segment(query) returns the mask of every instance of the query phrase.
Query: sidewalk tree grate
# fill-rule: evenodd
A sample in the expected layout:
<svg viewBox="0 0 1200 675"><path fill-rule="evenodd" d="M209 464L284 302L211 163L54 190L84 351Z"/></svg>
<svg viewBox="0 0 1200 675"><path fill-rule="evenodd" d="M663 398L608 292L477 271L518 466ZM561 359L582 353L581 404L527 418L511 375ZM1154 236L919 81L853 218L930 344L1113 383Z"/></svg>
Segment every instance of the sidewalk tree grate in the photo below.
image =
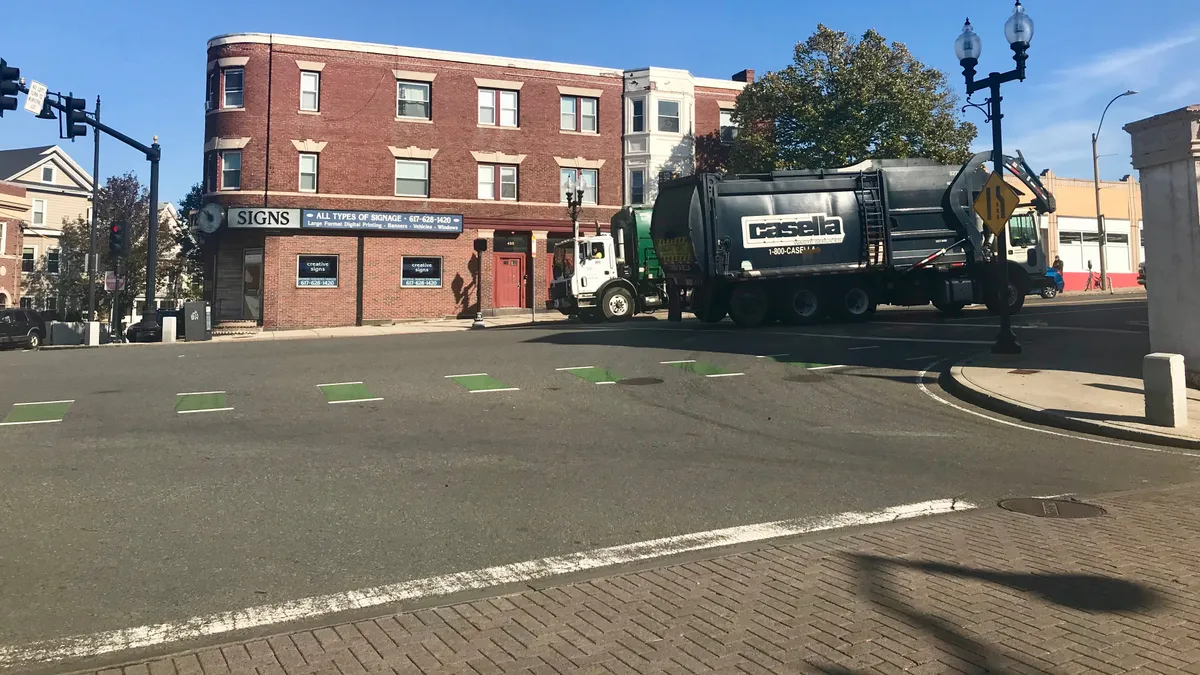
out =
<svg viewBox="0 0 1200 675"><path fill-rule="evenodd" d="M999 507L1012 512L1038 517L1064 519L1075 519L1099 517L1107 514L1105 510L1100 507L1078 501L1058 499L1024 498L1013 498L999 502Z"/></svg>
<svg viewBox="0 0 1200 675"><path fill-rule="evenodd" d="M635 386L640 386L660 384L664 382L662 379L653 377L640 377L636 378L628 378L616 381L618 385Z"/></svg>
<svg viewBox="0 0 1200 675"><path fill-rule="evenodd" d="M175 411L180 414L227 411L234 409L226 404L226 391L201 392L179 393L176 398Z"/></svg>
<svg viewBox="0 0 1200 675"><path fill-rule="evenodd" d="M12 409L4 419L0 422L0 426L8 426L53 423L62 421L74 400L60 400L56 401L21 403L13 404Z"/></svg>
<svg viewBox="0 0 1200 675"><path fill-rule="evenodd" d="M382 401L382 397L375 397L365 386L362 381L325 384L317 385L329 404L337 404Z"/></svg>

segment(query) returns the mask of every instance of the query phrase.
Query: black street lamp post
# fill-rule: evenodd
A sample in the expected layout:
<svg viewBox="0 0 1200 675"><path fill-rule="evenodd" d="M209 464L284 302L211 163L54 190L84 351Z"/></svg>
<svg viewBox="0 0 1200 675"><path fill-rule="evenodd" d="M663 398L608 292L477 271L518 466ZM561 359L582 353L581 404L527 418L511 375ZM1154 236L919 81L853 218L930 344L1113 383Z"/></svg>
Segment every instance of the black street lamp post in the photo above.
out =
<svg viewBox="0 0 1200 675"><path fill-rule="evenodd" d="M963 68L969 101L971 94L984 89L989 90L985 113L987 119L992 125L993 148L992 161L994 170L1002 176L1004 167L1001 120L1002 120L1000 86L1004 83L1025 79L1025 66L1028 48L1034 32L1034 23L1025 13L1021 2L1017 0L1013 14L1004 25L1005 35L1014 53L1015 68L1003 73L993 72L981 80L974 79L982 45L968 18L961 34L955 42L956 54ZM1014 290L1008 279L1007 262L1007 224L1003 232L995 238L997 242L996 282L999 293L1000 329L991 352L999 354L1020 354L1021 349L1012 330L1010 312L1011 294Z"/></svg>

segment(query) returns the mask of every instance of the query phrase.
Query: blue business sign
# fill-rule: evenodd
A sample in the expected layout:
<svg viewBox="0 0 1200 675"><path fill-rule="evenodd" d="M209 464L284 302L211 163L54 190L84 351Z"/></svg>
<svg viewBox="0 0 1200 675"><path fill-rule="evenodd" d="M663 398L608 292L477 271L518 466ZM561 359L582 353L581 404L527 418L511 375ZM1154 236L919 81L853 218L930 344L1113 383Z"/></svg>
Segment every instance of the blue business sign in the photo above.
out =
<svg viewBox="0 0 1200 675"><path fill-rule="evenodd" d="M302 211L301 227L305 229L395 231L400 232L459 233L463 232L463 216L455 214L402 213L390 212L375 212L306 209Z"/></svg>

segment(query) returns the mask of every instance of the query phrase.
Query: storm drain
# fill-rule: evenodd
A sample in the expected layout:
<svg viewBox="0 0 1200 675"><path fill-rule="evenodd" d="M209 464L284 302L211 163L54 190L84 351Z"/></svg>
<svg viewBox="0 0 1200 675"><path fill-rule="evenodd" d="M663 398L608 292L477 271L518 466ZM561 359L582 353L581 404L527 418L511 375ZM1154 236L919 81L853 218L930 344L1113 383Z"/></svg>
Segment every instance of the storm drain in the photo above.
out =
<svg viewBox="0 0 1200 675"><path fill-rule="evenodd" d="M1076 501L1055 499L1027 498L1015 498L1001 501L998 506L1012 512L1038 517L1068 519L1091 518L1106 515L1106 511L1100 507Z"/></svg>
<svg viewBox="0 0 1200 675"><path fill-rule="evenodd" d="M660 384L664 381L660 378L650 377L642 377L638 378L630 378L622 379L617 381L617 385L639 386Z"/></svg>

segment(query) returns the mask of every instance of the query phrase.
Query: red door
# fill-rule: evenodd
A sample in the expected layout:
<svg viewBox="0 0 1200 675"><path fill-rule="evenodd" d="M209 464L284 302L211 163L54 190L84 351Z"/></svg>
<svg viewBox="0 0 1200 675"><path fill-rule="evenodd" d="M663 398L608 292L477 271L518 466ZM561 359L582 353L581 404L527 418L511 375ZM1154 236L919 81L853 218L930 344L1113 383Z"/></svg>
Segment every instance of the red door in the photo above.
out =
<svg viewBox="0 0 1200 675"><path fill-rule="evenodd" d="M524 292L523 294L525 271L525 254L495 254L495 261L494 304L496 308L517 307L524 307Z"/></svg>

